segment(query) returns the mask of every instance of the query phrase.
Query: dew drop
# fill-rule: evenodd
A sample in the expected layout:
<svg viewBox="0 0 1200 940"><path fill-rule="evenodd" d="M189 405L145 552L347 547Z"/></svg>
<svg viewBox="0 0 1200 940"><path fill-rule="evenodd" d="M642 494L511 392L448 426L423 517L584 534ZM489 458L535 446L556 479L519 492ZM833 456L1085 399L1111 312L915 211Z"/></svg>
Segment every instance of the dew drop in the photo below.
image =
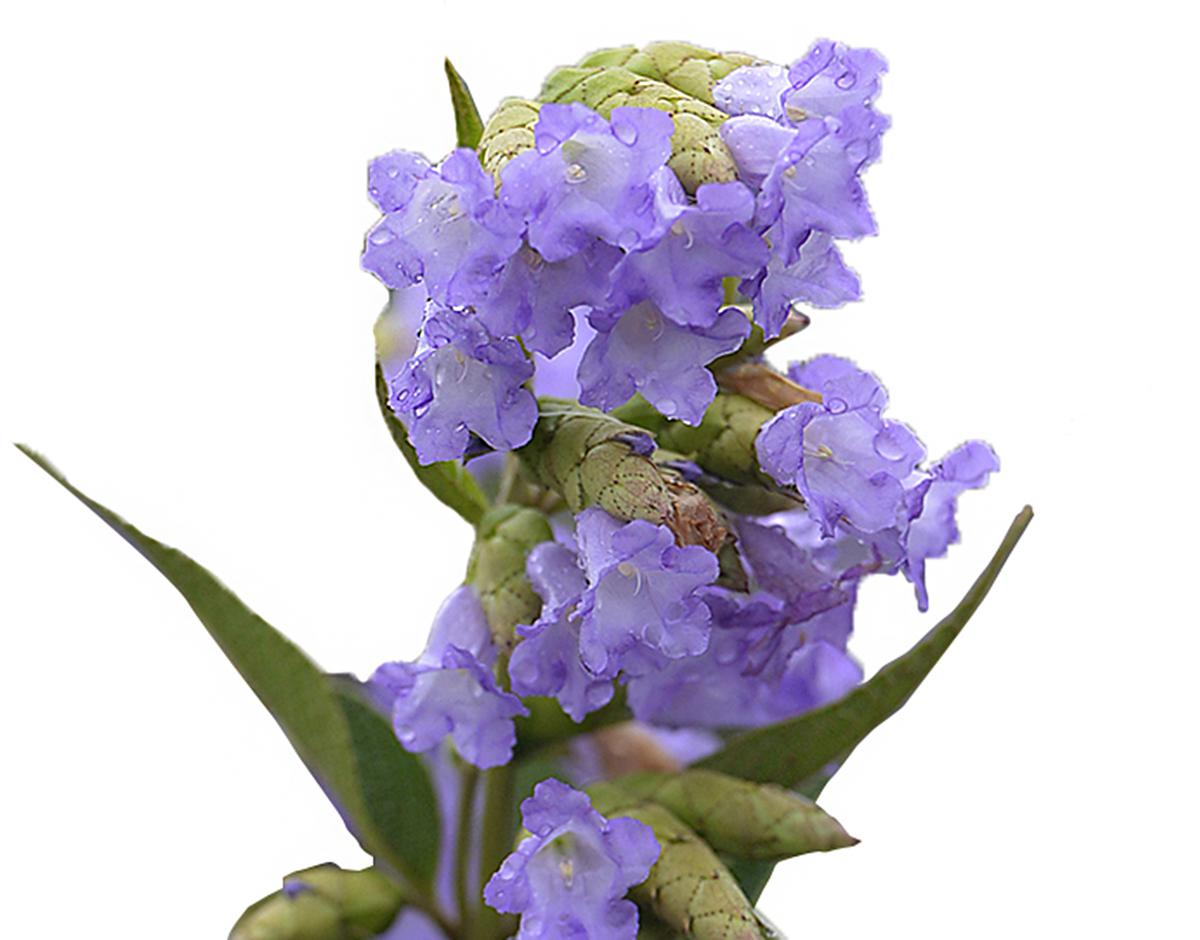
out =
<svg viewBox="0 0 1200 940"><path fill-rule="evenodd" d="M826 399L825 404L829 413L835 415L845 413L848 409L848 403L843 399L835 397Z"/></svg>
<svg viewBox="0 0 1200 940"><path fill-rule="evenodd" d="M905 450L901 441L893 430L886 427L878 432L874 439L873 444L875 450L878 455L886 460L893 461L899 460L905 456Z"/></svg>
<svg viewBox="0 0 1200 940"><path fill-rule="evenodd" d="M566 180L569 184L578 184L584 182L587 178L587 171L580 163L572 163L567 166L564 173Z"/></svg>
<svg viewBox="0 0 1200 940"><path fill-rule="evenodd" d="M613 125L613 132L617 139L628 146L632 146L637 142L638 134L636 127L630 123L622 121Z"/></svg>

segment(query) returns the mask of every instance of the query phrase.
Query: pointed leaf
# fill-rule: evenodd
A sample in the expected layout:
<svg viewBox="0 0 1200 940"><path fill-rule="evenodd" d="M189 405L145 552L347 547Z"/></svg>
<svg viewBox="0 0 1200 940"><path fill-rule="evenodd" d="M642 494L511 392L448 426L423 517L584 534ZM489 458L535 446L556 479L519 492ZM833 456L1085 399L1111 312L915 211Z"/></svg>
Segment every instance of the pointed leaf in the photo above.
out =
<svg viewBox="0 0 1200 940"><path fill-rule="evenodd" d="M476 105L467 85L448 58L444 62L455 119L457 146L475 149L479 143L483 132L483 123Z"/></svg>
<svg viewBox="0 0 1200 940"><path fill-rule="evenodd" d="M458 461L444 461L422 466L408 437L406 429L388 405L388 389L381 370L376 366L376 391L379 407L391 437L403 455L419 481L440 501L452 509L473 526L477 525L489 507L488 500L469 471Z"/></svg>
<svg viewBox="0 0 1200 940"><path fill-rule="evenodd" d="M209 572L180 552L154 540L74 487L44 458L20 444L19 449L97 515L159 570L180 592L219 646L283 729L293 747L330 798L366 850L421 886L430 882L436 859L436 831L428 831L437 811L432 789L420 761L399 747L384 748L377 729L365 722L361 713L340 699L319 669L296 646L250 610ZM403 826L396 816L396 801L383 800L378 819L367 801L379 799L380 768L371 765L371 758L386 753L384 770L392 775L390 784L402 792Z"/></svg>
<svg viewBox="0 0 1200 940"><path fill-rule="evenodd" d="M953 611L908 652L879 671L875 676L839 701L795 718L760 728L732 739L724 748L695 765L747 779L794 787L819 774L828 764L844 759L872 730L901 708L955 639L982 602L1032 518L1032 508L1026 507L1015 519L990 563Z"/></svg>

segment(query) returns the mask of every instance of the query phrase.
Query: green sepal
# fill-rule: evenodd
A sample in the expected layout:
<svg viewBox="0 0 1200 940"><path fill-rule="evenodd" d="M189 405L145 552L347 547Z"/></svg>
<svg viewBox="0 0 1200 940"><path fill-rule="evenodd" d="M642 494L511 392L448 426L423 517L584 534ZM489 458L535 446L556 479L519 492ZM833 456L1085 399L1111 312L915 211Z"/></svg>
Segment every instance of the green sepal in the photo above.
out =
<svg viewBox="0 0 1200 940"><path fill-rule="evenodd" d="M435 796L420 760L402 749L391 734L387 754L394 773L390 798L372 803L375 794L366 785L373 777L374 748L365 747L369 739L378 745L381 739L362 729L371 727L351 719L333 684L299 648L250 610L212 574L179 551L154 540L70 484L46 459L20 444L18 449L98 516L164 575L185 599L215 641L280 726L297 753L340 810L364 849L417 886L429 885L436 863L438 832Z"/></svg>
<svg viewBox="0 0 1200 940"><path fill-rule="evenodd" d="M350 872L330 863L294 872L284 879L284 884L292 886L293 892L278 891L256 902L239 919L230 933L230 940L367 940L386 930L396 917L405 900L403 890L375 868Z"/></svg>
<svg viewBox="0 0 1200 940"><path fill-rule="evenodd" d="M455 120L457 146L474 149L479 144L483 131L483 123L478 109L467 85L450 60L446 57L444 64Z"/></svg>
<svg viewBox="0 0 1200 940"><path fill-rule="evenodd" d="M536 102L521 98L511 97L503 100L486 122L478 146L478 150L483 167L498 179L501 170L508 161L519 154L534 147L534 126L537 122L540 105Z"/></svg>
<svg viewBox="0 0 1200 940"><path fill-rule="evenodd" d="M539 484L558 493L571 511L577 513L590 506L599 506L620 520L643 519L669 527L680 545L700 544L717 553L728 537L728 530L718 510L696 486L684 480L679 473L635 452L629 441L645 432L599 411L562 399L544 398L539 401L540 414L531 442L517 453Z"/></svg>
<svg viewBox="0 0 1200 940"><path fill-rule="evenodd" d="M687 43L674 41L657 41L640 48L632 45L599 50L588 55L578 64L582 67L620 67L639 75L662 82L710 105L714 104L713 86L737 68L763 63L749 54L733 52L718 52Z"/></svg>
<svg viewBox="0 0 1200 940"><path fill-rule="evenodd" d="M517 624L533 624L541 610L541 600L526 577L526 557L534 546L553 539L553 533L545 516L534 509L505 503L489 510L479 522L466 573L466 582L474 587L491 627L493 638L502 653L510 652L515 641L514 630Z"/></svg>
<svg viewBox="0 0 1200 940"><path fill-rule="evenodd" d="M1033 516L1032 508L1026 507L1016 517L991 561L956 607L907 653L882 668L875 676L838 701L795 718L759 728L736 737L718 752L698 762L697 766L760 782L796 787L816 777L818 790L823 783L822 772L827 765L844 760L872 730L900 709L934 667L985 598Z"/></svg>
<svg viewBox="0 0 1200 940"><path fill-rule="evenodd" d="M713 182L731 182L737 180L737 169L731 153L719 134L719 128L728 115L706 102L669 85L619 67L584 68L573 66L557 69L548 76L539 95L539 101L546 103L581 103L608 118L615 107L655 108L669 114L673 119L672 152L668 165L677 175L685 190L692 192L702 184Z"/></svg>
<svg viewBox="0 0 1200 940"><path fill-rule="evenodd" d="M390 435L417 478L439 501L450 508L471 525L477 525L489 507L489 501L469 471L458 461L444 461L427 464L421 463L402 423L389 406L387 385L380 368L377 364L375 375L376 396L380 411Z"/></svg>
<svg viewBox="0 0 1200 940"><path fill-rule="evenodd" d="M641 801L614 785L599 782L586 788L594 806L605 817L626 817L636 819L651 827L662 850L646 881L630 890L630 896L669 929L696 940L762 940L763 934L757 914L728 869L704 840L670 811L659 804Z"/></svg>
<svg viewBox="0 0 1200 940"><path fill-rule="evenodd" d="M689 769L676 774L638 773L619 778L614 784L635 795L666 807L700 836L716 851L751 860L777 861L812 852L822 852L851 846L857 843L836 820L810 800L773 784L760 784L704 769Z"/></svg>

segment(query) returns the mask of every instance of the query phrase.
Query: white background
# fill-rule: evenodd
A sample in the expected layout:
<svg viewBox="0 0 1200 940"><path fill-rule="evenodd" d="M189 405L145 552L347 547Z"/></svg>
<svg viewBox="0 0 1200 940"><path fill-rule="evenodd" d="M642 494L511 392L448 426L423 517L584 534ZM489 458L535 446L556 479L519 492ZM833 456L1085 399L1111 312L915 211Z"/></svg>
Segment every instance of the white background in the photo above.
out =
<svg viewBox="0 0 1200 940"><path fill-rule="evenodd" d="M453 141L440 58L453 58L486 111L504 94L533 94L546 71L598 46L676 37L789 62L821 35L882 49L892 63L881 105L895 120L868 184L882 236L848 250L867 287L862 304L818 316L790 353L842 352L888 382L895 416L913 423L935 454L972 435L992 440L1004 463L992 487L963 501L964 544L931 566L932 614L921 617L899 578L865 589L855 647L870 671L906 647L958 599L1025 501L1039 513L991 598L912 704L862 746L823 798L863 844L783 865L762 906L792 937L1195 937L1197 615L1190 586L1195 548L1195 80L1178 3L646 3L111 3L15 4L0 26L3 436L44 449L74 481L155 536L186 549L330 669L368 671L379 661L414 655L438 602L460 579L470 532L415 485L379 422L371 389L372 325L385 291L356 266L361 237L375 215L365 196L365 161L396 146L441 154ZM3 853L5 935L216 938L287 870L326 860L365 861L272 722L162 577L16 451L2 451Z"/></svg>

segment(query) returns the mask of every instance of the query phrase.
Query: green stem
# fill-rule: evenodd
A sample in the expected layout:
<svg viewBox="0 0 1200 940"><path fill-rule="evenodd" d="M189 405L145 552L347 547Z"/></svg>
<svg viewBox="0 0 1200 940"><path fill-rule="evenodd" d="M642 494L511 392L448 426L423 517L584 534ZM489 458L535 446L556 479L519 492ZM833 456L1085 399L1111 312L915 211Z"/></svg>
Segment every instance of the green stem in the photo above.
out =
<svg viewBox="0 0 1200 940"><path fill-rule="evenodd" d="M512 763L487 770L484 775L484 800L482 829L480 843L480 882L477 897L482 897L482 887L511 851L516 831L513 767ZM493 940L511 935L515 930L515 924L485 904L478 909L480 915L471 925L473 929L467 933L468 940Z"/></svg>
<svg viewBox="0 0 1200 940"><path fill-rule="evenodd" d="M475 767L463 763L461 770L461 786L455 850L455 890L460 923L464 934L468 934L475 907L470 888L470 864L472 841L473 812L479 777L479 772Z"/></svg>

